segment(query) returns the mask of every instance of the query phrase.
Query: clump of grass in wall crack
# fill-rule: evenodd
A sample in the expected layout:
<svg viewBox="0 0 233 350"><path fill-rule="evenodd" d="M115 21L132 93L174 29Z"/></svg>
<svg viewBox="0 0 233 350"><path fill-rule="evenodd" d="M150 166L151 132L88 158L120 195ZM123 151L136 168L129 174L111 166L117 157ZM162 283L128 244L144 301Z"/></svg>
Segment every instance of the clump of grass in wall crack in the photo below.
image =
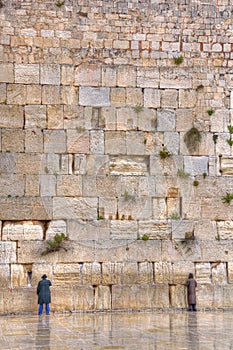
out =
<svg viewBox="0 0 233 350"><path fill-rule="evenodd" d="M216 112L212 109L208 109L210 110L207 110L207 114L210 116L214 114Z"/></svg>
<svg viewBox="0 0 233 350"><path fill-rule="evenodd" d="M231 147L233 144L232 136L233 132L233 126L232 125L228 125L228 130L230 134L230 138L228 140L227 138L227 142Z"/></svg>
<svg viewBox="0 0 233 350"><path fill-rule="evenodd" d="M62 6L65 4L65 0L63 1L58 0L56 3L56 6L60 8Z"/></svg>
<svg viewBox="0 0 233 350"><path fill-rule="evenodd" d="M66 251L68 250L61 244L65 241L67 241L69 240L69 236L63 233L59 234L56 234L53 241L46 241L46 242L48 246L46 250L41 254L43 256L50 253L58 251L62 249L64 249Z"/></svg>
<svg viewBox="0 0 233 350"><path fill-rule="evenodd" d="M226 191L226 195L223 197L222 198L223 203L230 204L233 199L233 193L227 192Z"/></svg>
<svg viewBox="0 0 233 350"><path fill-rule="evenodd" d="M142 108L144 108L142 104L138 104L134 107L133 108L134 112L138 114L139 113L144 109Z"/></svg>
<svg viewBox="0 0 233 350"><path fill-rule="evenodd" d="M190 176L190 173L186 173L183 169L178 169L177 173L177 177L178 176L182 178L186 178Z"/></svg>
<svg viewBox="0 0 233 350"><path fill-rule="evenodd" d="M178 65L182 64L184 60L183 56L181 55L179 55L173 58L175 64Z"/></svg>
<svg viewBox="0 0 233 350"><path fill-rule="evenodd" d="M169 157L172 156L172 153L168 151L167 147L163 147L162 150L160 150L159 154L161 159L164 159Z"/></svg>
<svg viewBox="0 0 233 350"><path fill-rule="evenodd" d="M177 213L175 212L171 214L170 217L171 220L179 220L180 219L180 215Z"/></svg>
<svg viewBox="0 0 233 350"><path fill-rule="evenodd" d="M141 238L141 240L145 241L149 240L149 235L145 234L143 234Z"/></svg>

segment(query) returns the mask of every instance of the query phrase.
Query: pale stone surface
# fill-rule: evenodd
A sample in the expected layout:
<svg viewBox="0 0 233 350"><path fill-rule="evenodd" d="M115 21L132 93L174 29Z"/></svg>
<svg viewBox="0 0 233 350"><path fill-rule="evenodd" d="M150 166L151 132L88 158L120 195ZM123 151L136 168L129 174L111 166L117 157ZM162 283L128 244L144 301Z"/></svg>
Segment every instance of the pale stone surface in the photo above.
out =
<svg viewBox="0 0 233 350"><path fill-rule="evenodd" d="M171 225L172 224L167 221L155 221L149 220L151 221L146 221L142 220L144 221L139 221L139 237L141 238L145 235L146 235L151 239L167 239L171 238Z"/></svg>
<svg viewBox="0 0 233 350"><path fill-rule="evenodd" d="M16 106L0 105L0 127L3 128L22 128L24 123L23 108L20 106Z"/></svg>
<svg viewBox="0 0 233 350"><path fill-rule="evenodd" d="M80 198L58 197L54 197L53 204L53 219L59 219L57 220L64 219L93 219L97 218L97 199L95 198Z"/></svg>
<svg viewBox="0 0 233 350"><path fill-rule="evenodd" d="M44 226L41 222L35 221L25 221L14 223L5 221L4 224L2 228L2 240L14 241L23 240L39 240L43 239Z"/></svg>
<svg viewBox="0 0 233 350"><path fill-rule="evenodd" d="M31 284L28 275L29 268L27 265L11 264L11 274L10 272L11 280L11 287L21 287L30 286Z"/></svg>
<svg viewBox="0 0 233 350"><path fill-rule="evenodd" d="M62 196L72 196L70 197L77 196L81 196L82 194L82 177L79 175L60 175L57 177L56 188L56 192L57 196L61 197Z"/></svg>
<svg viewBox="0 0 233 350"><path fill-rule="evenodd" d="M110 225L111 233L111 238L114 239L137 239L137 222L133 221L127 221L111 220L111 227Z"/></svg>
<svg viewBox="0 0 233 350"><path fill-rule="evenodd" d="M44 152L47 153L65 153L67 148L66 135L65 131L63 130L46 130L43 132L44 138Z"/></svg>
<svg viewBox="0 0 233 350"><path fill-rule="evenodd" d="M226 263L213 263L211 264L212 278L212 282L216 284L226 284L227 282L227 276Z"/></svg>
<svg viewBox="0 0 233 350"><path fill-rule="evenodd" d="M104 132L101 130L93 130L95 131L90 131L90 152L96 154L104 154Z"/></svg>
<svg viewBox="0 0 233 350"><path fill-rule="evenodd" d="M178 106L178 94L176 90L172 89L164 89L166 90L162 90L161 95L161 108L177 108Z"/></svg>
<svg viewBox="0 0 233 350"><path fill-rule="evenodd" d="M111 157L110 162L110 173L113 175L118 175L122 174L129 175L146 175L148 171L148 165L147 157L136 157L138 156L132 157L117 156L115 157Z"/></svg>
<svg viewBox="0 0 233 350"><path fill-rule="evenodd" d="M117 73L117 86L122 87L136 87L136 77L137 75L136 68L132 66L122 65L121 64L118 68Z"/></svg>
<svg viewBox="0 0 233 350"><path fill-rule="evenodd" d="M9 63L1 63L0 68L0 81L2 82L9 83L13 83L14 81L14 68L13 64Z"/></svg>
<svg viewBox="0 0 233 350"><path fill-rule="evenodd" d="M160 88L162 89L166 88L181 89L189 89L191 88L192 76L191 77L192 72L191 71L177 68L173 68L167 69L167 67L161 71L160 80Z"/></svg>
<svg viewBox="0 0 233 350"><path fill-rule="evenodd" d="M42 85L42 104L45 105L53 105L60 104L61 102L60 97L61 93L61 89L59 85Z"/></svg>
<svg viewBox="0 0 233 350"><path fill-rule="evenodd" d="M172 285L169 287L170 299L170 306L176 308L186 308L187 306L187 287L182 285Z"/></svg>
<svg viewBox="0 0 233 350"><path fill-rule="evenodd" d="M228 283L232 284L233 282L233 261L229 261L227 265L228 279Z"/></svg>
<svg viewBox="0 0 233 350"><path fill-rule="evenodd" d="M37 64L25 64L27 65L21 64L16 64L15 67L15 83L28 84L38 84L39 82L39 65Z"/></svg>
<svg viewBox="0 0 233 350"><path fill-rule="evenodd" d="M110 106L110 91L108 87L98 87L100 88L95 87L91 87L87 86L88 87L81 86L79 89L79 104L82 106L86 106L103 107Z"/></svg>
<svg viewBox="0 0 233 350"><path fill-rule="evenodd" d="M138 282L138 267L137 262L126 262L122 264L122 268L121 281L122 284L137 284Z"/></svg>
<svg viewBox="0 0 233 350"><path fill-rule="evenodd" d="M90 145L90 137L89 132L85 131L80 133L76 130L68 130L67 133L67 152L70 153L89 153Z"/></svg>
<svg viewBox="0 0 233 350"><path fill-rule="evenodd" d="M215 224L217 224L217 233L220 239L223 240L232 240L233 238L233 221L219 221Z"/></svg>
<svg viewBox="0 0 233 350"><path fill-rule="evenodd" d="M220 162L220 167L222 174L222 175L227 176L232 176L233 174L233 157L229 156L230 157L221 157Z"/></svg>
<svg viewBox="0 0 233 350"><path fill-rule="evenodd" d="M189 238L194 236L194 222L190 220L172 220L172 239L182 239Z"/></svg>
<svg viewBox="0 0 233 350"><path fill-rule="evenodd" d="M121 282L122 267L122 263L118 262L104 262L102 265L102 279L101 283L104 285L113 285L120 284Z"/></svg>
<svg viewBox="0 0 233 350"><path fill-rule="evenodd" d="M82 267L81 268L81 278L82 284L96 285L100 285L101 283L101 267L99 263L95 262L91 263L84 263Z"/></svg>
<svg viewBox="0 0 233 350"><path fill-rule="evenodd" d="M63 232L66 236L67 234L67 225L65 221L63 220L53 220L48 223L48 226L46 230L46 240L53 240L55 235L61 235Z"/></svg>
<svg viewBox="0 0 233 350"><path fill-rule="evenodd" d="M193 176L198 175L203 175L203 173L208 173L208 157L203 156L197 157L185 156L184 159L184 168L185 172L186 172Z"/></svg>
<svg viewBox="0 0 233 350"><path fill-rule="evenodd" d="M46 108L45 106L37 105L27 105L29 106L25 106L25 127L28 128L38 128L42 129L46 128Z"/></svg>
<svg viewBox="0 0 233 350"><path fill-rule="evenodd" d="M7 104L18 105L25 105L26 103L26 85L18 84L8 84L7 89Z"/></svg>
<svg viewBox="0 0 233 350"><path fill-rule="evenodd" d="M56 176L54 175L44 174L46 175L40 175L40 193L41 197L48 196L55 196L56 194Z"/></svg>
<svg viewBox="0 0 233 350"><path fill-rule="evenodd" d="M185 90L181 89L180 91L179 89L179 107L182 108L194 108L197 102L197 92L194 90Z"/></svg>
<svg viewBox="0 0 233 350"><path fill-rule="evenodd" d="M154 281L153 276L153 264L150 262L145 261L147 262L142 262L138 264L138 283L141 284L153 284Z"/></svg>
<svg viewBox="0 0 233 350"><path fill-rule="evenodd" d="M211 264L209 263L198 263L195 265L196 271L196 277L200 285L201 284L211 283Z"/></svg>
<svg viewBox="0 0 233 350"><path fill-rule="evenodd" d="M7 264L16 263L17 259L16 254L16 242L2 242L4 241L0 242L0 260L2 264Z"/></svg>
<svg viewBox="0 0 233 350"><path fill-rule="evenodd" d="M9 288L11 286L10 275L10 267L9 263L3 263L3 261L0 265L0 278L1 288Z"/></svg>
<svg viewBox="0 0 233 350"><path fill-rule="evenodd" d="M101 67L102 66L93 64L84 63L80 65L75 69L75 85L80 86L100 86L101 82Z"/></svg>
<svg viewBox="0 0 233 350"><path fill-rule="evenodd" d="M41 94L42 89L41 85L40 85L31 84L26 86L26 100L27 104L33 104L33 105L37 104L41 104L42 92Z"/></svg>
<svg viewBox="0 0 233 350"><path fill-rule="evenodd" d="M152 203L151 198L145 197L137 197L128 195L123 197L119 198L118 207L119 219L124 220L126 219L131 220L150 220L152 217Z"/></svg>
<svg viewBox="0 0 233 350"><path fill-rule="evenodd" d="M23 175L15 174L5 174L3 173L0 178L0 195L9 197L9 198L13 196L23 196L24 194L24 179Z"/></svg>
<svg viewBox="0 0 233 350"><path fill-rule="evenodd" d="M82 310L93 310L94 308L94 288L91 286L74 286L73 289L73 306L75 311Z"/></svg>
<svg viewBox="0 0 233 350"><path fill-rule="evenodd" d="M100 310L110 310L111 308L111 297L110 288L109 286L105 286L99 285L101 286L97 286L95 290L95 309Z"/></svg>
<svg viewBox="0 0 233 350"><path fill-rule="evenodd" d="M137 130L138 121L138 117L134 110L130 108L118 108L116 112L116 129L119 130L125 130L123 131L130 130Z"/></svg>
<svg viewBox="0 0 233 350"><path fill-rule="evenodd" d="M144 106L148 108L160 108L161 106L160 100L161 98L161 94L159 89L157 89L145 88L144 93Z"/></svg>
<svg viewBox="0 0 233 350"><path fill-rule="evenodd" d="M137 86L144 88L148 87L149 88L158 88L159 75L159 71L153 68L145 67L141 68L140 66L137 70Z"/></svg>
<svg viewBox="0 0 233 350"><path fill-rule="evenodd" d="M175 113L173 110L165 109L161 109L157 111L157 130L160 131L175 131L175 126L176 122Z"/></svg>
<svg viewBox="0 0 233 350"><path fill-rule="evenodd" d="M54 280L53 284L54 286L65 285L80 285L81 283L81 264L77 263L72 263L74 264L57 264L55 265L53 270Z"/></svg>
<svg viewBox="0 0 233 350"><path fill-rule="evenodd" d="M60 65L56 64L41 64L40 67L40 82L43 86L44 84L51 85L60 85Z"/></svg>

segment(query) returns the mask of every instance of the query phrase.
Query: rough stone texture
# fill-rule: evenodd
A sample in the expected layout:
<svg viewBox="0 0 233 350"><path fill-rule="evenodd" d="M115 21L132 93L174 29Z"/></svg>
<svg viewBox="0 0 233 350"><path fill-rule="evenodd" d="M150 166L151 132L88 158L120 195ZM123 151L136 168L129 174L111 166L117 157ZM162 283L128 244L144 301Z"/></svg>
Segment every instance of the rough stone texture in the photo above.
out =
<svg viewBox="0 0 233 350"><path fill-rule="evenodd" d="M138 0L118 1L70 1L60 7L48 0L38 2L19 0L15 2L8 1L1 9L0 71L0 221L1 295L0 312L36 312L35 287L45 272L52 281L53 311L67 311L187 307L185 280L192 271L198 283L198 307L231 308L233 297L232 287L233 219L231 198L232 194L233 156L232 151L233 79L231 14L229 10L229 1L196 1L195 5L181 0L176 2ZM62 242L56 251L45 254L47 243L62 233L69 235L69 241ZM192 132L188 140L185 135L195 127L199 133ZM27 298L28 304L18 302Z"/></svg>

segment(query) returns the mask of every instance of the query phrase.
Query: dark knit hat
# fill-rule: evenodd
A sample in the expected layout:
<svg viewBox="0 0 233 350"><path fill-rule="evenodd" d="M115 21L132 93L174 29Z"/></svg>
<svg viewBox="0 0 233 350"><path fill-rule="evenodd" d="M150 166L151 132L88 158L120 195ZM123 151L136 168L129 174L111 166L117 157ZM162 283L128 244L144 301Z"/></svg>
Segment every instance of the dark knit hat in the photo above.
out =
<svg viewBox="0 0 233 350"><path fill-rule="evenodd" d="M45 274L40 278L45 279L47 278L47 275Z"/></svg>

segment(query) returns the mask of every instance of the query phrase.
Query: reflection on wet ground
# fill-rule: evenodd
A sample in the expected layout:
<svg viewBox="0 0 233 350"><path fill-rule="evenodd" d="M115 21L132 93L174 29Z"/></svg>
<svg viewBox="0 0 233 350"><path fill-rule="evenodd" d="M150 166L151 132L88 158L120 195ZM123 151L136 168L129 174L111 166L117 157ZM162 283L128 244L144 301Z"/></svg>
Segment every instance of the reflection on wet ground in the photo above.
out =
<svg viewBox="0 0 233 350"><path fill-rule="evenodd" d="M224 350L233 349L233 312L212 311L206 312L161 312L156 311L152 312L137 312L99 313L85 313L66 315L37 316L33 315L11 316L0 316L0 334L1 338L0 349L61 349L90 350L102 349L163 350L177 349L200 350Z"/></svg>

